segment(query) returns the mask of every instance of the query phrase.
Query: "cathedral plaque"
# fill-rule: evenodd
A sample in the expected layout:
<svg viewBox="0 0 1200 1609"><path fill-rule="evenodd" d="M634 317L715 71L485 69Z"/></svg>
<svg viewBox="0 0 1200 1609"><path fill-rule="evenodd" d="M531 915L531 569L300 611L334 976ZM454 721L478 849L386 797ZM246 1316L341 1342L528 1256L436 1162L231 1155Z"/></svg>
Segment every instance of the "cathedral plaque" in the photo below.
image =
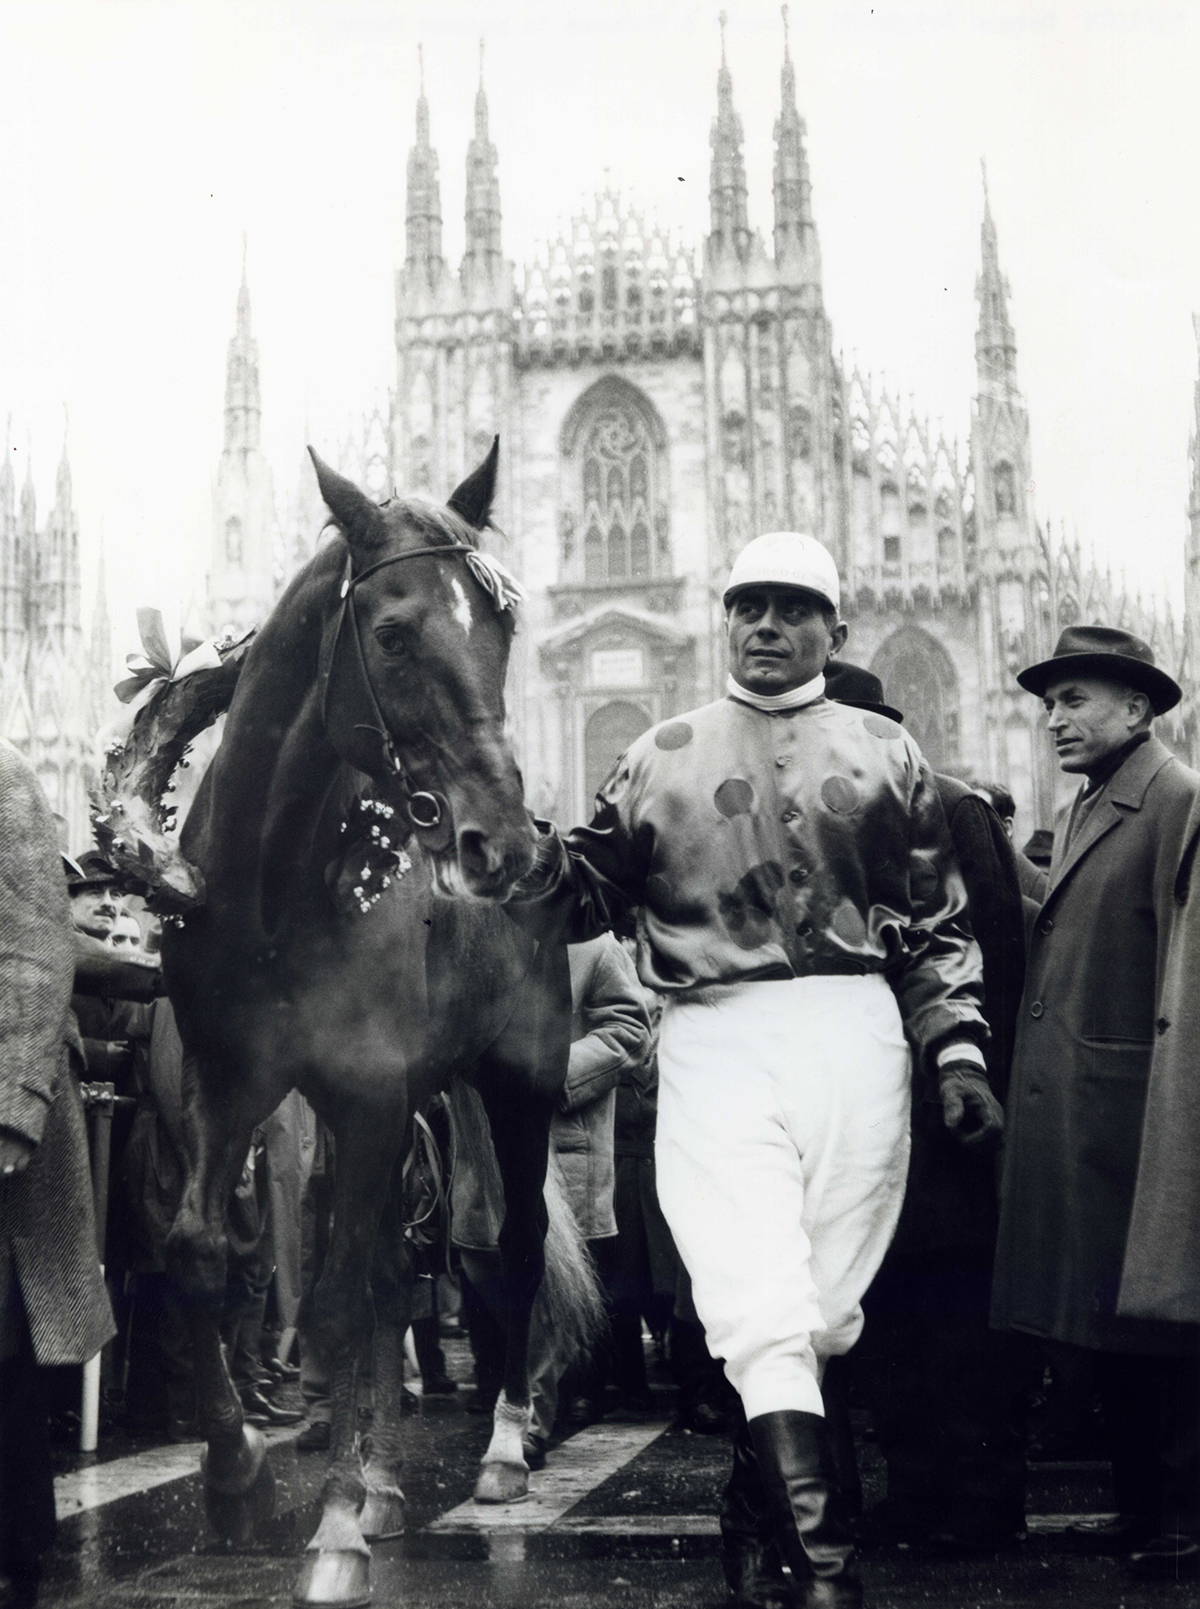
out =
<svg viewBox="0 0 1200 1609"><path fill-rule="evenodd" d="M590 659L590 684L595 687L613 688L618 687L637 687L645 684L643 651L638 649L594 650Z"/></svg>

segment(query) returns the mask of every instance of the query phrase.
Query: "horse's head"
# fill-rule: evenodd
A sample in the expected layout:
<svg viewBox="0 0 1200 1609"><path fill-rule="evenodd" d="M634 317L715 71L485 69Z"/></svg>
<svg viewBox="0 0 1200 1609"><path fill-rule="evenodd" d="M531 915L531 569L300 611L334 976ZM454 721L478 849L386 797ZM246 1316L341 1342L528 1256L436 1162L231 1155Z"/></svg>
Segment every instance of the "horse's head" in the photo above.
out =
<svg viewBox="0 0 1200 1609"><path fill-rule="evenodd" d="M531 864L536 837L524 804L521 776L504 733L504 680L519 590L499 565L479 551L479 533L487 523L494 492L499 438L482 464L456 490L445 507L415 499L393 499L380 506L313 455L321 493L347 543L347 562L326 623L321 665L323 713L327 735L342 758L378 779L399 780L416 837L432 863L436 887L443 894L502 900Z"/></svg>

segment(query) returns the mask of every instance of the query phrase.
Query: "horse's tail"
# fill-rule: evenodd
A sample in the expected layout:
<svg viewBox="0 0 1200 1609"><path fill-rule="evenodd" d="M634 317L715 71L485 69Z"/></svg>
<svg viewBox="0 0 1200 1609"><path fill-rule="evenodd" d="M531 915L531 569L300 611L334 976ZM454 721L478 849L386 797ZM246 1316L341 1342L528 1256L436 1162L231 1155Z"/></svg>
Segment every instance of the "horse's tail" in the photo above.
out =
<svg viewBox="0 0 1200 1609"><path fill-rule="evenodd" d="M569 1202L563 1177L554 1151L550 1151L544 1193L549 1218L545 1246L545 1271L534 1307L534 1326L545 1325L554 1338L559 1358L565 1363L591 1353L607 1329L607 1316L596 1266Z"/></svg>
<svg viewBox="0 0 1200 1609"><path fill-rule="evenodd" d="M574 1357L589 1354L604 1333L608 1322L596 1266L571 1208L558 1161L551 1147L543 1193L549 1218L544 1250L545 1270L534 1307L534 1326L548 1325L564 1368ZM458 1078L450 1084L449 1099L458 1154L455 1167L466 1162L478 1176L469 1193L491 1204L493 1211L503 1200L503 1188L485 1110L477 1089Z"/></svg>

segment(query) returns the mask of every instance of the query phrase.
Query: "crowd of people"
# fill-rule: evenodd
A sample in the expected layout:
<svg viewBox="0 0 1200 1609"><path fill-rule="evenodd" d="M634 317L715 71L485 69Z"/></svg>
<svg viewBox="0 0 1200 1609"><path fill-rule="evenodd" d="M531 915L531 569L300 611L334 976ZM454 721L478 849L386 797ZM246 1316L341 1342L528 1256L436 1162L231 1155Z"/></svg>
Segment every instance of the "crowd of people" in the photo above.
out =
<svg viewBox="0 0 1200 1609"><path fill-rule="evenodd" d="M1114 627L1068 627L1050 657L1017 678L1044 710L1061 769L1081 784L1056 826L1015 847L1013 798L1004 787L933 774L875 676L847 661L835 565L813 537L760 536L736 559L726 592L730 673L725 698L649 730L617 764L588 825L563 834L541 822L538 860L508 905L514 921L569 949L574 1041L549 1145L549 1232L586 1245L596 1278L590 1293L547 1287L533 1321L526 1463L536 1471L560 1438L612 1411L652 1415L669 1378L681 1429L731 1439L733 1460L720 1511L724 1571L737 1609L862 1604L853 1553L861 1537L954 1555L1008 1548L1024 1537L1027 1458L1076 1454L1110 1460L1115 1519L1071 1526L1066 1546L1121 1555L1138 1575L1168 1579L1200 1572L1200 1216L1192 872L1200 830L1200 780L1154 736L1153 723L1181 694L1145 643ZM54 1525L47 1423L72 1424L79 1366L103 1347L103 1432L184 1441L198 1436L188 1317L165 1267L165 1240L180 1199L183 1050L160 978L157 922L95 853L69 858L33 774L11 745L0 746L0 1605L32 1602ZM305 1340L305 1312L328 1245L336 1156L332 1137L296 1091L256 1133L225 1220L230 1249L223 1333L230 1370L250 1422L299 1425L302 1452L330 1445L325 1362ZM427 1397L459 1397L443 1348L448 1334L468 1337L475 1372L464 1410L490 1415L500 1388L504 1342L498 1240L505 1207L478 1095L462 1083L422 1111L404 1168L402 1225L417 1258L412 1354ZM851 1407L872 1425L887 1471L887 1497L864 1515ZM107 1190L94 1188L85 1127L88 1105L113 1125Z"/></svg>

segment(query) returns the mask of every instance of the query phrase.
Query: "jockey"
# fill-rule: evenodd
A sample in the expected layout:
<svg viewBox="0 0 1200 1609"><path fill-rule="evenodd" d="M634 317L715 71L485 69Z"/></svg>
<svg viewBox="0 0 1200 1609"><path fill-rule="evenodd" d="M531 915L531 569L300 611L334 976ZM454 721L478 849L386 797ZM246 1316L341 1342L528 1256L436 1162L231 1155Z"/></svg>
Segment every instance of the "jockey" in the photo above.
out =
<svg viewBox="0 0 1200 1609"><path fill-rule="evenodd" d="M506 909L542 936L581 940L636 912L641 981L666 997L659 1049L660 1089L656 1152L661 1205L688 1270L712 1355L722 1357L745 1410L723 1522L726 1571L739 1606L777 1601L783 1587L777 1542L808 1605L861 1604L850 1542L827 1512L832 1471L820 1384L825 1359L850 1350L862 1329L861 1299L880 1265L900 1213L908 1159L911 1050L920 1099L940 1100L946 1125L968 1144L998 1131L1003 1119L984 1075L981 960L966 919L966 898L931 771L913 740L897 722L826 699L823 666L846 642L835 564L813 536L774 532L751 541L735 561L725 593L730 671L725 698L654 727L636 740L601 789L591 824L562 837L544 822L537 860Z"/></svg>

